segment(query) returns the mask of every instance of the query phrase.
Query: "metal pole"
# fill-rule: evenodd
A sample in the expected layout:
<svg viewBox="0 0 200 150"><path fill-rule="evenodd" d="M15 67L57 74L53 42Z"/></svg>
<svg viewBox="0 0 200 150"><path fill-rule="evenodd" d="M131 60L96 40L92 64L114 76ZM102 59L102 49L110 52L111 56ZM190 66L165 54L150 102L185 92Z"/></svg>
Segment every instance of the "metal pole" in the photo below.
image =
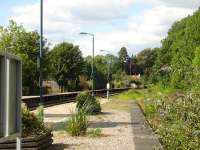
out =
<svg viewBox="0 0 200 150"><path fill-rule="evenodd" d="M92 37L92 67L91 80L92 92L92 96L94 96L94 34L85 32L80 32L80 34L87 35L93 36Z"/></svg>
<svg viewBox="0 0 200 150"><path fill-rule="evenodd" d="M110 57L110 62L108 59L108 75L107 80L108 84L107 93L107 100L109 100L109 96L110 84L110 71L112 60Z"/></svg>
<svg viewBox="0 0 200 150"><path fill-rule="evenodd" d="M130 64L130 75L132 75L132 62L131 57L129 62Z"/></svg>
<svg viewBox="0 0 200 150"><path fill-rule="evenodd" d="M108 70L107 81L107 85L108 87L109 83L109 70L110 68L109 63L109 59L108 61ZM107 100L109 100L109 88L107 87L107 96Z"/></svg>
<svg viewBox="0 0 200 150"><path fill-rule="evenodd" d="M43 73L42 69L43 53L43 0L40 0L40 53L39 60L40 58L39 65L40 65L39 68L40 77L39 78L40 94L40 106L43 106L43 88L42 90L43 86L43 76L42 72ZM42 120L43 118L43 111L42 113Z"/></svg>
<svg viewBox="0 0 200 150"><path fill-rule="evenodd" d="M93 44L91 45L93 45L92 58L92 96L94 96L94 34L92 34L93 38L92 42L93 40Z"/></svg>

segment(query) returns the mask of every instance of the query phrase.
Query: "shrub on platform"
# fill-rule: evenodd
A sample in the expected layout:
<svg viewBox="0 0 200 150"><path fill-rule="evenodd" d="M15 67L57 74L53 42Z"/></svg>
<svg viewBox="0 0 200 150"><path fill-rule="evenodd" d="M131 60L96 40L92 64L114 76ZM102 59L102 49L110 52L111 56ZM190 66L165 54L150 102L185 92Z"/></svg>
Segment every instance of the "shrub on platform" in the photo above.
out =
<svg viewBox="0 0 200 150"><path fill-rule="evenodd" d="M100 103L95 97L90 94L90 92L83 92L79 94L78 95L76 98L77 105L76 106L78 110L79 111L83 109L86 110L86 113L91 114L96 114L100 112L101 112L101 108Z"/></svg>
<svg viewBox="0 0 200 150"><path fill-rule="evenodd" d="M71 118L68 120L67 121L65 127L66 131L72 136L82 136L86 134L89 123L87 118L87 114L85 110L81 109L77 112L78 113L73 114Z"/></svg>
<svg viewBox="0 0 200 150"><path fill-rule="evenodd" d="M36 136L45 134L50 131L44 124L41 120L37 118L37 117L34 113L30 112L26 105L24 104L22 104L22 135L23 137L32 136Z"/></svg>

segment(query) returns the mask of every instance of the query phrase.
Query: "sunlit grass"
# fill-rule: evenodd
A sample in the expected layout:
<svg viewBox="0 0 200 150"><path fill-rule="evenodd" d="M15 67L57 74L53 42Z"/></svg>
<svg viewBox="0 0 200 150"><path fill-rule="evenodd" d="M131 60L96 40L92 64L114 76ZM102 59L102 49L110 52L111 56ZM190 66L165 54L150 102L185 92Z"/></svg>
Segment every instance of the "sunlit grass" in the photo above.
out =
<svg viewBox="0 0 200 150"><path fill-rule="evenodd" d="M142 100L142 99L158 97L162 96L167 95L174 92L176 90L172 88L165 88L158 86L154 86L154 87L147 89L132 89L128 91L122 93L118 95L112 97L112 99L119 100Z"/></svg>
<svg viewBox="0 0 200 150"><path fill-rule="evenodd" d="M144 101L147 99L151 99L156 100L164 96L169 95L169 94L174 92L175 90L171 88L165 88L158 86L154 86L154 87L147 89L132 89L128 91L118 94L120 95L112 96L110 101L102 105L103 109L113 109L122 110L130 112L131 108L129 101L138 101L142 108L144 108Z"/></svg>
<svg viewBox="0 0 200 150"><path fill-rule="evenodd" d="M110 110L108 109L118 110L130 112L131 108L129 104L129 100L123 100L117 99L113 99L108 102L103 104L102 103L102 107L103 111Z"/></svg>
<svg viewBox="0 0 200 150"><path fill-rule="evenodd" d="M127 91L115 96L112 96L110 101L106 103L105 102L102 106L102 109L105 110L111 109L118 110L122 111L131 112L131 107L130 102L134 100L139 100L144 97L144 92L146 92L146 90L137 90L133 89L128 91Z"/></svg>
<svg viewBox="0 0 200 150"><path fill-rule="evenodd" d="M145 94L142 94L146 91L144 90L137 90L133 89L128 91L127 91L120 94L112 97L112 99L117 100L137 100L143 96Z"/></svg>

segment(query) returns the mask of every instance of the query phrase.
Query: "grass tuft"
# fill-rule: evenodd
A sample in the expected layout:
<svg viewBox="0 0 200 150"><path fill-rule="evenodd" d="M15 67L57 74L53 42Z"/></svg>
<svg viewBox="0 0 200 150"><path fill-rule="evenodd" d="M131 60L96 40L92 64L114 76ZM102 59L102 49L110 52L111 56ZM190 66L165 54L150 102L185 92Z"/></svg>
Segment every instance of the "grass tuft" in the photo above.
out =
<svg viewBox="0 0 200 150"><path fill-rule="evenodd" d="M88 121L86 112L83 110L79 110L77 113L73 114L71 118L68 120L67 121L65 126L65 130L72 136L82 136L86 135L87 129L89 125L89 121Z"/></svg>
<svg viewBox="0 0 200 150"><path fill-rule="evenodd" d="M98 129L92 129L87 132L87 136L93 138L99 137L103 134L101 134L102 132L100 128L96 128Z"/></svg>

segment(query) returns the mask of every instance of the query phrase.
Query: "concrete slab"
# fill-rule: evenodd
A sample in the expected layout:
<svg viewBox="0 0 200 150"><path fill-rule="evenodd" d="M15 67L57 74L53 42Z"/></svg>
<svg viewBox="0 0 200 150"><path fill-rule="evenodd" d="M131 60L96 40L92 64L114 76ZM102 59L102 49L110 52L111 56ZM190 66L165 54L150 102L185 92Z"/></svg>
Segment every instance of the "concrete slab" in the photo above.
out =
<svg viewBox="0 0 200 150"><path fill-rule="evenodd" d="M163 148L158 139L149 125L144 116L143 113L140 108L137 102L131 102L132 108L131 117L132 121L133 135L133 140L135 144L135 150L163 150Z"/></svg>

